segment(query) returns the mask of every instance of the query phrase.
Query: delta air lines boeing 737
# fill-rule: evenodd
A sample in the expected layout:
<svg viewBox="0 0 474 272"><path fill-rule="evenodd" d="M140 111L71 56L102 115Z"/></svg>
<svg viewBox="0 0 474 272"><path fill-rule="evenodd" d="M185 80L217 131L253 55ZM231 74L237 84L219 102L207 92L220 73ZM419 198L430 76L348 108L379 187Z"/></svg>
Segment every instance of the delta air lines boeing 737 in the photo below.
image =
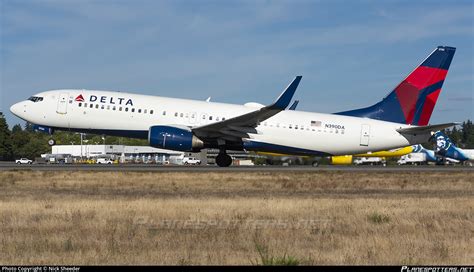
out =
<svg viewBox="0 0 474 272"><path fill-rule="evenodd" d="M180 151L198 151L205 148L218 148L220 152L216 159L216 163L223 168L232 164L232 159L225 151L230 150L245 150L309 156L324 156L356 154L392 149L427 142L435 131L454 125L454 123L434 125L427 125L445 79L455 51L453 47L439 46L387 96L381 101L369 107L331 114L286 110L302 77L298 75L273 103L266 106L256 103L240 105L150 96L120 92L76 89L65 89L48 91L36 94L28 99L13 105L10 109L13 114L35 125L37 129L51 133L55 130L59 130L148 139L150 146Z"/></svg>

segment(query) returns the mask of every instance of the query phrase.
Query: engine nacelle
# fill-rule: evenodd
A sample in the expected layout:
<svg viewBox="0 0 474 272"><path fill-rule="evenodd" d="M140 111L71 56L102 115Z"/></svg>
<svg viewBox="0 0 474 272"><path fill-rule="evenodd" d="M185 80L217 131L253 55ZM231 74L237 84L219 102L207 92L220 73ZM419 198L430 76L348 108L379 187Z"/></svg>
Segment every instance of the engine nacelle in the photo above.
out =
<svg viewBox="0 0 474 272"><path fill-rule="evenodd" d="M197 149L201 149L204 145L203 141L196 137L190 130L169 126L152 126L149 130L148 140L150 146L160 148L179 151L192 151Z"/></svg>
<svg viewBox="0 0 474 272"><path fill-rule="evenodd" d="M33 124L32 127L32 128L34 131L38 131L52 135L54 132L53 128L47 127L48 126L37 125Z"/></svg>

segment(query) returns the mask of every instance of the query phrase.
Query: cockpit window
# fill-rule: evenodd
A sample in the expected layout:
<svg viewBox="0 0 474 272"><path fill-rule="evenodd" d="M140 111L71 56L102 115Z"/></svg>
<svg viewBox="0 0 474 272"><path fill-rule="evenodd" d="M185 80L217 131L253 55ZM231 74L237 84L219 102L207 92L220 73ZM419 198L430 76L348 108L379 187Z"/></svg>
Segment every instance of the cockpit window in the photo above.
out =
<svg viewBox="0 0 474 272"><path fill-rule="evenodd" d="M36 103L37 102L43 101L43 97L32 96L29 98L27 99L29 100Z"/></svg>

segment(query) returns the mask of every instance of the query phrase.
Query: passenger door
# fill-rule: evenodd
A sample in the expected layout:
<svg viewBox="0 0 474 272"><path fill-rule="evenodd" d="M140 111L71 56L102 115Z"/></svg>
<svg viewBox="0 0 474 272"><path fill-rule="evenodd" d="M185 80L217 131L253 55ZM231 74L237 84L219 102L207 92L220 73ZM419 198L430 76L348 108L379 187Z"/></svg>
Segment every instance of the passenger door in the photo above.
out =
<svg viewBox="0 0 474 272"><path fill-rule="evenodd" d="M360 145L361 146L369 146L370 132L370 125L366 124L362 124L361 128Z"/></svg>
<svg viewBox="0 0 474 272"><path fill-rule="evenodd" d="M57 113L61 114L65 114L67 113L68 95L69 97L68 93L61 93L58 98L57 111Z"/></svg>

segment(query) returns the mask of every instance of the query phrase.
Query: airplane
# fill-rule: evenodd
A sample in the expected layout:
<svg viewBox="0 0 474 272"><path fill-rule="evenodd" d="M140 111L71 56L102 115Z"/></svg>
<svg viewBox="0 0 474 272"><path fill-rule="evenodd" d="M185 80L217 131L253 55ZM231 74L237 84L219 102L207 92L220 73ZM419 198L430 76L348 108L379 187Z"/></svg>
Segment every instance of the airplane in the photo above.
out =
<svg viewBox="0 0 474 272"><path fill-rule="evenodd" d="M451 159L459 162L463 162L468 163L472 166L472 161L474 161L474 149L462 149L456 146L447 135L440 131L437 131L434 136L436 140L436 154L446 159Z"/></svg>
<svg viewBox="0 0 474 272"><path fill-rule="evenodd" d="M426 161L429 162L439 163L439 160L434 151L429 149L424 148L421 144L416 145L412 146L413 148L413 153L421 153L425 154Z"/></svg>
<svg viewBox="0 0 474 272"><path fill-rule="evenodd" d="M286 110L303 76L297 76L272 104L266 106L252 102L241 105L162 97L120 92L77 89L64 89L47 91L36 94L26 100L12 105L10 109L13 114L35 125L38 129L52 133L58 130L147 139L150 146L179 151L198 151L205 148L219 148L219 154L216 158L217 166L226 167L232 165L232 158L227 154L227 150L241 150L267 152L306 156L328 156L365 153L402 147L428 141L434 131L453 126L457 123L428 125L429 120L456 49L448 46L439 46L392 91L381 101L369 107L333 114Z"/></svg>

